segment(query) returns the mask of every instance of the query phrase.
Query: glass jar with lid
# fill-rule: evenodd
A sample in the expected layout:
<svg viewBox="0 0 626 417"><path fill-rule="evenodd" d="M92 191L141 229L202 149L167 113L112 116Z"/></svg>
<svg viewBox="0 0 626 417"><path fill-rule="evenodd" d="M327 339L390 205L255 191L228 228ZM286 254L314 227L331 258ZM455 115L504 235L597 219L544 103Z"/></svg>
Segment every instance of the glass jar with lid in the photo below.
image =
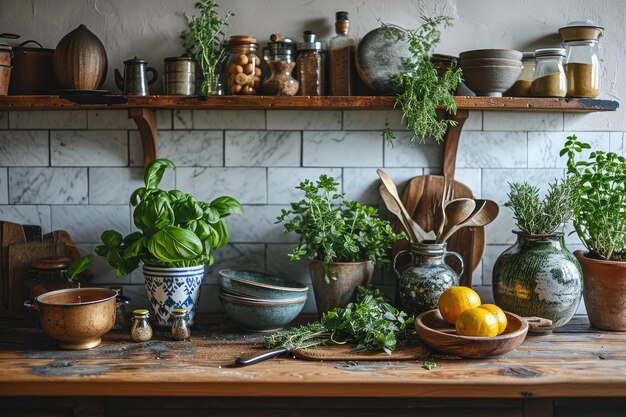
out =
<svg viewBox="0 0 626 417"><path fill-rule="evenodd" d="M593 98L598 96L600 88L600 71L599 46L597 40L583 40L579 41L564 42L567 53L565 64L565 69L568 87L567 92L567 97L578 97Z"/></svg>
<svg viewBox="0 0 626 417"><path fill-rule="evenodd" d="M324 95L325 89L325 56L322 42L316 41L316 34L312 31L304 31L304 42L298 43L297 73L300 86L299 91L299 95L304 96L320 96Z"/></svg>
<svg viewBox="0 0 626 417"><path fill-rule="evenodd" d="M514 85L509 91L507 95L517 97L527 97L531 96L531 87L534 76L536 65L535 52L524 52L523 54L522 63L523 69Z"/></svg>
<svg viewBox="0 0 626 417"><path fill-rule="evenodd" d="M152 329L148 321L149 315L149 311L145 309L138 309L133 311L134 320L133 325L131 329L131 339L136 342L142 342L149 341L152 337L153 334Z"/></svg>
<svg viewBox="0 0 626 417"><path fill-rule="evenodd" d="M171 315L173 319L173 323L171 331L172 338L179 341L184 340L190 338L191 334L186 318L187 310L183 308L176 308L171 311Z"/></svg>
<svg viewBox="0 0 626 417"><path fill-rule="evenodd" d="M536 66L531 88L532 96L539 97L565 97L567 93L567 83L563 63L566 53L565 48L544 48L535 50Z"/></svg>
<svg viewBox="0 0 626 417"><path fill-rule="evenodd" d="M226 45L228 49L229 55L227 63L228 72L227 87L227 94L234 95L256 95L261 84L261 75L260 59L255 55L258 47L256 38L244 35L235 35L230 37Z"/></svg>
<svg viewBox="0 0 626 417"><path fill-rule="evenodd" d="M295 51L295 45L294 41L288 38L284 38L278 34L273 34L270 38L271 42L268 44L269 52L266 58L268 66L271 72L269 78L264 81L263 85L264 93L268 95L279 95L292 96L297 94L299 86L299 82L291 76L296 63L294 51Z"/></svg>

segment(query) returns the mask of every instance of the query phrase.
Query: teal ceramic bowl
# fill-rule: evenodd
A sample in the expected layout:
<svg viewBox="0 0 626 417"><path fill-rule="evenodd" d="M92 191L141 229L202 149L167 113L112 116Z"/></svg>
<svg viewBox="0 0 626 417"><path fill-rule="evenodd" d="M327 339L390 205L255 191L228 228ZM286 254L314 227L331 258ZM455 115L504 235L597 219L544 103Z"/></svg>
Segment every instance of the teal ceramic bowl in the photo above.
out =
<svg viewBox="0 0 626 417"><path fill-rule="evenodd" d="M303 308L306 301L306 297L302 297L291 302L271 303L255 301L244 301L221 293L219 296L222 306L230 318L235 322L248 330L259 331L273 331L281 328L296 318Z"/></svg>
<svg viewBox="0 0 626 417"><path fill-rule="evenodd" d="M300 298L307 295L308 290L308 286L296 282L284 280L275 276L259 272L235 270L226 269L219 271L220 279L220 288L237 293L242 296L253 298L268 299L291 299Z"/></svg>

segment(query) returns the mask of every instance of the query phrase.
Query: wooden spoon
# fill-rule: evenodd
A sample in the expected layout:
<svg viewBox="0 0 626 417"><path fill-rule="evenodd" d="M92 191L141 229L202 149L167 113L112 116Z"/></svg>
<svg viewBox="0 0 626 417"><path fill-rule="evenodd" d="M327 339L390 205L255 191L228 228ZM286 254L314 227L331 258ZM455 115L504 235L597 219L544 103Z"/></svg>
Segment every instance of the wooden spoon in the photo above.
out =
<svg viewBox="0 0 626 417"><path fill-rule="evenodd" d="M411 226L407 223L397 202L393 197L384 184L380 184L379 191L381 196L388 210L397 217L408 236L410 241L413 243L419 242L418 241Z"/></svg>
<svg viewBox="0 0 626 417"><path fill-rule="evenodd" d="M464 221L451 228L448 232L443 235L440 241L444 242L460 229L464 227L482 227L492 222L497 216L499 212L499 207L496 202L489 200L476 200L476 208L473 214L472 214Z"/></svg>
<svg viewBox="0 0 626 417"><path fill-rule="evenodd" d="M445 225L441 232L437 238L436 243L441 243L446 240L443 239L453 228L467 220L471 216L473 215L476 207L476 203L475 200L468 198L460 198L446 202L443 206L444 212Z"/></svg>

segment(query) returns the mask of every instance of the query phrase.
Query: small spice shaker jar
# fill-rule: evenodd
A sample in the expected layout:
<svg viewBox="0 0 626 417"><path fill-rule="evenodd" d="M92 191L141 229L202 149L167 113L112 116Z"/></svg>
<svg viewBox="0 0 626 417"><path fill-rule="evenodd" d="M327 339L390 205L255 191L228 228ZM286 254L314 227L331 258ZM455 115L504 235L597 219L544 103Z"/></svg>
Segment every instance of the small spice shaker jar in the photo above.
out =
<svg viewBox="0 0 626 417"><path fill-rule="evenodd" d="M133 310L134 322L131 331L131 339L136 342L142 342L149 341L152 337L153 332L151 327L148 321L149 315L149 311L144 309Z"/></svg>
<svg viewBox="0 0 626 417"><path fill-rule="evenodd" d="M191 334L186 318L187 310L183 308L176 308L171 311L171 315L173 319L173 324L171 330L171 335L174 340L184 340L190 338Z"/></svg>
<svg viewBox="0 0 626 417"><path fill-rule="evenodd" d="M536 62L535 72L531 86L531 95L537 97L565 97L567 93L567 83L563 63L566 53L565 48L544 48L535 50Z"/></svg>
<svg viewBox="0 0 626 417"><path fill-rule="evenodd" d="M292 96L297 94L299 87L299 82L292 77L292 72L296 64L294 55L295 43L290 38L284 38L278 34L272 34L270 38L271 42L268 43L269 53L266 58L268 66L271 72L270 77L263 82L264 93L268 95L275 95Z"/></svg>
<svg viewBox="0 0 626 417"><path fill-rule="evenodd" d="M524 52L523 54L522 63L523 69L513 87L509 90L507 95L517 97L531 97L531 87L535 72L536 64L535 52Z"/></svg>
<svg viewBox="0 0 626 417"><path fill-rule="evenodd" d="M325 89L325 56L322 42L316 41L316 34L312 31L304 31L304 42L298 44L297 73L298 80L300 84L299 89L299 95L304 96L320 96L324 95Z"/></svg>
<svg viewBox="0 0 626 417"><path fill-rule="evenodd" d="M261 73L260 60L256 55L256 51L258 47L256 38L244 35L232 35L227 43L229 55L227 63L228 76L227 85L227 93L231 95L256 95L261 84Z"/></svg>

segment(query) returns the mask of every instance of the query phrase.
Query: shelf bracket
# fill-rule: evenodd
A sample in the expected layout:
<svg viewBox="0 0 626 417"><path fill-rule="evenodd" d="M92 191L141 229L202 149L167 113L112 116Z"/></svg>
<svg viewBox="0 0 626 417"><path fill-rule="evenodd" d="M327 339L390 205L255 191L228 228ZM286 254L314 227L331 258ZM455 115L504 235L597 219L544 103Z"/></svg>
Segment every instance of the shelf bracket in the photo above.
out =
<svg viewBox="0 0 626 417"><path fill-rule="evenodd" d="M456 126L449 126L446 131L444 138L443 161L443 175L449 179L453 179L455 174L457 151L463 126L469 115L469 111L466 109L459 109L453 117L453 120L457 122Z"/></svg>
<svg viewBox="0 0 626 417"><path fill-rule="evenodd" d="M144 166L157 159L157 137L156 116L156 112L154 109L142 108L131 108L129 111L129 118L132 118L135 122L138 128L142 143L144 160Z"/></svg>

